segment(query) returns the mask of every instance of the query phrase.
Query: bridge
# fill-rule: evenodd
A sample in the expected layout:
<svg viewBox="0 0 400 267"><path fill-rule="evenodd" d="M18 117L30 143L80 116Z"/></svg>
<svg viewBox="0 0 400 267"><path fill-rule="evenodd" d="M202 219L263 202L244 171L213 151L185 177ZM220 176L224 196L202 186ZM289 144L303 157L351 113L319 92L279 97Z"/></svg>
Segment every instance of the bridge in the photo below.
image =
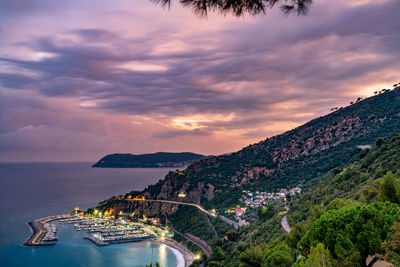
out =
<svg viewBox="0 0 400 267"><path fill-rule="evenodd" d="M198 204L192 203L182 202L169 200L165 200L147 199L141 198L139 199L125 199L126 201L137 202L159 202L173 204L180 205L184 205L193 206L197 208L201 211L211 216L217 217L216 216L218 215L216 213L208 211Z"/></svg>

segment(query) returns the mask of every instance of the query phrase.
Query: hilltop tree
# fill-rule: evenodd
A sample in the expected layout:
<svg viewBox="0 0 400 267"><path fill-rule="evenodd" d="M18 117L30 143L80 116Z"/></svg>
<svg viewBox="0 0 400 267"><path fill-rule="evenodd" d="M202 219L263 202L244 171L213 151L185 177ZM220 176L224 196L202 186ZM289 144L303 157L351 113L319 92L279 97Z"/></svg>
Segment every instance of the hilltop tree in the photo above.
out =
<svg viewBox="0 0 400 267"><path fill-rule="evenodd" d="M279 6L284 14L295 13L298 15L302 15L306 14L313 0L178 0L183 6L191 8L195 14L206 17L209 11L216 11L222 14L232 14L235 16L252 15L265 14L267 10ZM172 5L172 0L151 0L152 2L159 3L163 6L168 8Z"/></svg>
<svg viewBox="0 0 400 267"><path fill-rule="evenodd" d="M366 260L369 255L374 255L384 252L380 244L386 239L391 227L396 219L399 208L397 204L387 202L383 203L379 202L368 205L364 204L359 204L342 208L338 210L331 210L325 213L313 223L311 228L299 242L298 247L301 251L302 255L306 256L310 255L311 248L321 242L329 250L334 260L336 260L338 266L366 266ZM369 265L371 267L376 260L375 257Z"/></svg>

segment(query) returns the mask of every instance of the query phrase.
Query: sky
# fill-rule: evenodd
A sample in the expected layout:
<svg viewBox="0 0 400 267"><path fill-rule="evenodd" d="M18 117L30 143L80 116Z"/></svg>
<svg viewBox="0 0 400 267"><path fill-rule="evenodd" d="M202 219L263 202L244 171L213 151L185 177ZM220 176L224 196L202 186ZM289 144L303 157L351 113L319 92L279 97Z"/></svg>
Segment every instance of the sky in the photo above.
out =
<svg viewBox="0 0 400 267"><path fill-rule="evenodd" d="M228 153L298 126L312 119L329 113L332 107L346 106L357 98L371 96L376 89L389 88L400 80L400 2L396 0L315 0L307 16L284 16L278 8L269 10L266 15L235 17L211 13L207 18L201 18L175 1L169 11L147 0L85 0L56 1L52 0L0 0L0 162L27 161L96 161L102 156L112 153L150 153L159 151L180 152L187 151L210 155Z"/></svg>

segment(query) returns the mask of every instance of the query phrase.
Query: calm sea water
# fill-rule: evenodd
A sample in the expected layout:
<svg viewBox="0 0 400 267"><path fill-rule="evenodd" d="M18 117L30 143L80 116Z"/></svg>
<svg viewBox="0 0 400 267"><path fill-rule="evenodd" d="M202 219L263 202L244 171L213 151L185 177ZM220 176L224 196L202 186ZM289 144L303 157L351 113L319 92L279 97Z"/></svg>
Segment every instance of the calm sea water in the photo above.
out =
<svg viewBox="0 0 400 267"><path fill-rule="evenodd" d="M111 169L91 168L89 163L0 163L0 266L30 266L51 267L58 266L62 267L81 266L105 267L112 266L124 267L131 266L143 266L152 262L159 261L164 267L176 266L176 259L173 253L163 245L158 245L147 242L120 244L104 247L97 247L82 238L84 233L73 231L72 226L63 226L59 228L57 234L59 238L55 246L34 248L21 246L30 235L30 231L27 222L36 218L69 212L76 206L84 209L95 206L97 203L114 195L126 193L132 190L140 190L164 177L170 169L163 168L153 169Z"/></svg>

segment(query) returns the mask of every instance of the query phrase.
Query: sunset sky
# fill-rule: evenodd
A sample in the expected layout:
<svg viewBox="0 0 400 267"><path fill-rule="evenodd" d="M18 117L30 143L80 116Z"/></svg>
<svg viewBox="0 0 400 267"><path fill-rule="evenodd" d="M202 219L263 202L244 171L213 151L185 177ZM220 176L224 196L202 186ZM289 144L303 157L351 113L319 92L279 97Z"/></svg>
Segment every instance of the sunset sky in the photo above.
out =
<svg viewBox="0 0 400 267"><path fill-rule="evenodd" d="M392 88L392 84L400 81L400 0L315 0L307 16L283 16L279 8L268 11L266 15L239 18L211 14L207 19L198 17L175 1L170 10L161 8L148 0L98 0L94 1L72 0L65 1L45 0L0 0L0 161L95 161L106 154L118 152L135 154L162 151L180 152L187 151L205 154L220 154L235 151L247 145L293 128L313 118L329 113L331 107L344 106L358 97L371 96L376 89Z"/></svg>

